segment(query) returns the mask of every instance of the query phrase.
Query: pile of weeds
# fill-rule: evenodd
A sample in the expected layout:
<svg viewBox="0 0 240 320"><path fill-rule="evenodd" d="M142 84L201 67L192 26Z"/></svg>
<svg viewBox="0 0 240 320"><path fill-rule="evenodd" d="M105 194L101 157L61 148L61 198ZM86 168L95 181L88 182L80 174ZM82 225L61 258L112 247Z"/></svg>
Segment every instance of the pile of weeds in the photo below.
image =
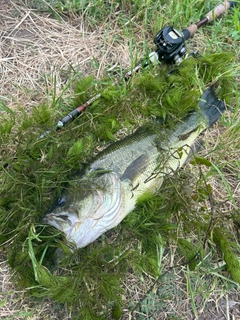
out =
<svg viewBox="0 0 240 320"><path fill-rule="evenodd" d="M98 149L115 140L121 130L127 133L150 121L161 119L170 125L183 117L189 112L197 108L199 98L206 87L215 83L218 96L231 104L233 87L231 72L233 56L229 53L221 53L189 58L173 70L159 65L150 67L134 77L127 83L121 82L114 86L110 80L97 81L92 77L86 77L75 83L75 91L71 100L65 106L62 99L56 97L53 101L44 103L33 109L31 116L23 111L17 115L5 106L1 109L4 119L0 127L1 182L0 189L0 241L7 248L9 262L12 268L17 271L15 276L22 287L27 288L30 294L39 297L49 297L73 307L78 317L85 319L105 319L112 316L115 320L120 318L124 304L123 282L129 272L140 278L147 274L154 279L153 286L157 283L163 274L163 260L165 251L169 244L175 244L183 258L183 263L193 270L204 264L204 252L207 242L214 233L212 240L218 245L226 260L226 266L233 279L238 283L237 256L239 248L234 245L227 232L223 232L224 224L207 204L212 202L212 189L199 170L197 187L189 191L186 184L188 178L177 174L173 177L167 177L163 187L155 194L147 194L139 200L137 208L115 229L109 231L99 239L85 248L76 250L71 248L59 231L50 226L42 225L41 221L52 201L59 193L63 185L91 159ZM59 114L59 109L70 111L98 93L102 95L80 117L59 132L54 130ZM192 163L193 171L200 165L212 168L211 162L198 156ZM65 253L59 265L53 263L57 248L63 249ZM188 238L191 233L195 235L193 241Z"/></svg>

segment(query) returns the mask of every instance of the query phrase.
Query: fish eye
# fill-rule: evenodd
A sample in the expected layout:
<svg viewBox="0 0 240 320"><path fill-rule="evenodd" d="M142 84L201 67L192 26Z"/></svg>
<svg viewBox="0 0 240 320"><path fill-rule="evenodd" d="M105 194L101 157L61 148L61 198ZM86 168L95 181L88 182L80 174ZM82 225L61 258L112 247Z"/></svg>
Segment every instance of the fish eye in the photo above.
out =
<svg viewBox="0 0 240 320"><path fill-rule="evenodd" d="M64 206L65 205L67 201L66 202L66 197L64 196L62 196L58 198L56 202L56 205L60 207Z"/></svg>

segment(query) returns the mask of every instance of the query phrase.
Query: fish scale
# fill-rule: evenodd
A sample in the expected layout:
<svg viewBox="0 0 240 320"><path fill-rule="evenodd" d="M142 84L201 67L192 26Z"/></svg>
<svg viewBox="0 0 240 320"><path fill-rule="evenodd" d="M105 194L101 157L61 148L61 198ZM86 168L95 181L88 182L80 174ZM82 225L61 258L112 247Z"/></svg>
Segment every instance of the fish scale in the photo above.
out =
<svg viewBox="0 0 240 320"><path fill-rule="evenodd" d="M54 226L65 234L67 241L72 242L78 247L84 247L95 240L105 232L119 224L135 207L138 199L143 193L149 190L153 192L160 187L166 174L172 174L184 165L200 134L218 120L225 109L225 103L216 97L213 87L209 87L200 98L197 109L169 129L161 124L152 123L139 129L134 133L112 144L98 154L82 175L76 177L69 183L69 187L63 191L61 196L44 218L44 222Z"/></svg>

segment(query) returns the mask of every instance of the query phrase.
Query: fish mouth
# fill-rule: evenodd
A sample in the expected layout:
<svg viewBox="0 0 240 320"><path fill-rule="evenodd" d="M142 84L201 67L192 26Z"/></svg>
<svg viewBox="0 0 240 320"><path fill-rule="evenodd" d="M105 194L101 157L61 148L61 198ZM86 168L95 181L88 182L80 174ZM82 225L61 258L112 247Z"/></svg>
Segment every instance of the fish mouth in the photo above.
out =
<svg viewBox="0 0 240 320"><path fill-rule="evenodd" d="M88 196L79 207L79 203L76 203L75 210L73 207L63 208L57 208L51 212L47 213L43 220L43 222L52 226L58 229L64 233L68 241L76 243L77 247L81 248L86 246L94 241L105 232L118 224L119 218L121 211L123 199L121 182L117 174L113 172L109 172L105 174L104 182L105 182L104 188L92 188Z"/></svg>
<svg viewBox="0 0 240 320"><path fill-rule="evenodd" d="M51 224L53 224L54 221L54 225L55 223L56 225L59 220L59 223L64 222L70 225L71 225L71 221L68 216L67 214L58 214L51 213L47 214L43 220L45 222Z"/></svg>
<svg viewBox="0 0 240 320"><path fill-rule="evenodd" d="M122 209L123 198L121 182L119 178L114 172L108 174L108 182L111 186L111 190L97 190L98 195L95 196L99 199L97 210L94 209L94 204L93 206L87 217L86 217L80 221L72 228L73 232L70 238L76 243L78 248L84 247L93 242L104 233L108 230L116 226L118 223L119 216L121 215Z"/></svg>
<svg viewBox="0 0 240 320"><path fill-rule="evenodd" d="M77 211L70 209L72 210L68 210L60 212L51 212L47 214L46 215L43 219L43 223L48 224L49 224L64 232L64 230L66 227L67 226L71 227L78 219ZM64 228L62 227L65 226Z"/></svg>

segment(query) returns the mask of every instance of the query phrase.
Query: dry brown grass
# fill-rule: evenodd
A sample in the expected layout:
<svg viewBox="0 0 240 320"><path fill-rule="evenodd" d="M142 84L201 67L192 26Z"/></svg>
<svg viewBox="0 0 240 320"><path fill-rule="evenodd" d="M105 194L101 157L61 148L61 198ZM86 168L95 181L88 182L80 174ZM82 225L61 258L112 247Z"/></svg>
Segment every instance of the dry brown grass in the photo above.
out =
<svg viewBox="0 0 240 320"><path fill-rule="evenodd" d="M0 18L1 22L0 39L0 96L7 98L6 105L17 112L22 106L27 112L31 112L31 108L38 105L46 99L46 92L52 92L56 82L56 96L60 94L73 69L84 74L93 74L98 78L102 77L105 72L107 66L115 67L122 65L125 69L130 63L130 58L128 44L123 41L113 41L117 30L111 29L108 33L107 39L105 27L90 32L85 28L84 19L78 18L58 21L46 13L39 14L33 9L26 7L22 1L0 1ZM7 265L5 255L0 256L0 284L1 298L0 319L29 319L33 320L48 319L71 319L70 311L61 305L55 306L48 300L37 302L26 296L26 291L18 291L11 280L10 270Z"/></svg>
<svg viewBox="0 0 240 320"><path fill-rule="evenodd" d="M17 109L19 105L28 108L39 104L44 97L47 91L51 92L54 86L53 77L55 77L56 89L56 94L59 95L67 81L72 69L85 74L93 74L98 78L102 77L106 70L106 66L111 67L122 65L124 69L129 66L130 60L128 45L124 40L118 41L113 40L118 31L113 29L108 31L106 36L106 27L104 25L100 28L90 32L86 29L83 18L78 18L65 20L59 17L60 21L50 17L48 13L39 15L36 10L27 8L21 2L17 4L11 1L1 7L0 12L1 23L2 23L0 38L0 61L1 65L0 94L9 99L7 104L14 109Z"/></svg>
<svg viewBox="0 0 240 320"><path fill-rule="evenodd" d="M117 30L110 30L105 40L106 31L104 27L91 32L85 29L84 19L78 18L71 20L59 22L55 19L50 17L48 13L39 15L36 10L28 8L21 1L0 1L0 18L1 22L0 39L0 96L7 98L7 106L16 111L21 107L30 113L32 107L37 105L45 99L47 91L51 92L56 82L56 95L60 94L73 68L83 74L94 74L97 78L101 77L105 71L106 65L115 66L120 64L124 67L128 66L130 61L127 43L121 42L117 43L112 40ZM50 300L35 302L25 296L25 292L17 290L11 280L10 271L3 255L0 256L0 286L3 300L0 311L0 319L7 319L70 319L69 311L63 306L53 307Z"/></svg>

